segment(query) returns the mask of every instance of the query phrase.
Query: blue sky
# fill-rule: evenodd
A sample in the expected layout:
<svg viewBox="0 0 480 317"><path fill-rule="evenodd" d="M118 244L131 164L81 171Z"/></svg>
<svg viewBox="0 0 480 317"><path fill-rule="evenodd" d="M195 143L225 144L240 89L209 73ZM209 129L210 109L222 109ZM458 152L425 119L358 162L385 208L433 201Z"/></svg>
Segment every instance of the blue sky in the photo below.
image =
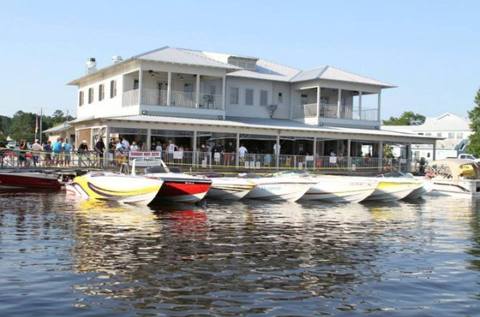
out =
<svg viewBox="0 0 480 317"><path fill-rule="evenodd" d="M83 74L85 61L89 56L96 57L100 67L110 64L112 54L127 57L165 45L250 55L305 69L327 64L394 84L400 87L385 91L382 98L384 118L411 110L427 115L437 115L447 111L463 115L473 106L473 98L480 85L480 1L277 1L77 1L3 1L0 13L0 94L0 114L11 115L18 110L37 111L42 107L52 113L56 108L75 112L76 90L65 83Z"/></svg>

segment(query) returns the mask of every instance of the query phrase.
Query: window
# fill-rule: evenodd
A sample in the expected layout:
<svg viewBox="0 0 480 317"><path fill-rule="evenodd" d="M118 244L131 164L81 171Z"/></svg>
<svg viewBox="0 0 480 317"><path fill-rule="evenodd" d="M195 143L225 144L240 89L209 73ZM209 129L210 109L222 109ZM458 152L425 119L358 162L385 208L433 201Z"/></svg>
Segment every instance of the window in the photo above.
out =
<svg viewBox="0 0 480 317"><path fill-rule="evenodd" d="M117 89L116 82L117 81L113 80L111 81L110 82L110 98L114 98L115 97L117 93Z"/></svg>
<svg viewBox="0 0 480 317"><path fill-rule="evenodd" d="M239 103L239 88L233 87L231 87L230 90L230 104L234 105L238 105Z"/></svg>
<svg viewBox="0 0 480 317"><path fill-rule="evenodd" d="M424 133L420 132L419 131L418 135L424 135Z"/></svg>
<svg viewBox="0 0 480 317"><path fill-rule="evenodd" d="M429 136L433 135L429 132L425 133L425 136Z"/></svg>
<svg viewBox="0 0 480 317"><path fill-rule="evenodd" d="M245 92L245 104L248 105L253 105L254 97L254 90L252 89L246 89Z"/></svg>
<svg viewBox="0 0 480 317"><path fill-rule="evenodd" d="M79 93L79 106L82 106L84 103L84 93L85 92L81 91Z"/></svg>
<svg viewBox="0 0 480 317"><path fill-rule="evenodd" d="M456 136L457 136L457 139L463 139L463 133L462 132L458 132Z"/></svg>
<svg viewBox="0 0 480 317"><path fill-rule="evenodd" d="M437 132L436 136L437 134L437 137L442 137L442 133L441 132Z"/></svg>
<svg viewBox="0 0 480 317"><path fill-rule="evenodd" d="M134 79L133 84L133 89L135 90L139 88L139 81L138 79Z"/></svg>
<svg viewBox="0 0 480 317"><path fill-rule="evenodd" d="M453 139L455 136L456 135L452 132L449 132L448 134L448 138Z"/></svg>
<svg viewBox="0 0 480 317"><path fill-rule="evenodd" d="M278 103L283 103L283 94L284 93L280 92L278 94Z"/></svg>
<svg viewBox="0 0 480 317"><path fill-rule="evenodd" d="M268 102L268 91L264 90L261 90L260 93L260 105L263 106L267 106Z"/></svg>
<svg viewBox="0 0 480 317"><path fill-rule="evenodd" d="M98 91L99 97L98 95L98 100L101 101L104 99L104 84L100 84L99 87Z"/></svg>
<svg viewBox="0 0 480 317"><path fill-rule="evenodd" d="M88 103L91 104L93 102L94 98L94 90L93 88L89 88L88 91Z"/></svg>

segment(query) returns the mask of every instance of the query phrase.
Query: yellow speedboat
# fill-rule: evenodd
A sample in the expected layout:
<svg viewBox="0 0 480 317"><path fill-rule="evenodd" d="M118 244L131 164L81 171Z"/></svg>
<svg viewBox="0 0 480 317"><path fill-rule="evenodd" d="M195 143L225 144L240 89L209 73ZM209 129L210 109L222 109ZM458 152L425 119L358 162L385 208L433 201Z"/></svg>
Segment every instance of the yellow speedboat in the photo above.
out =
<svg viewBox="0 0 480 317"><path fill-rule="evenodd" d="M423 182L413 178L403 177L384 177L379 179L379 181L375 190L366 200L371 201L394 201L403 199L410 195L413 192L423 187Z"/></svg>
<svg viewBox="0 0 480 317"><path fill-rule="evenodd" d="M75 178L68 188L69 191L72 191L86 199L93 199L113 201L125 203L131 203L148 204L153 201L163 184L163 181L159 179L153 179L139 176L100 172L90 173Z"/></svg>

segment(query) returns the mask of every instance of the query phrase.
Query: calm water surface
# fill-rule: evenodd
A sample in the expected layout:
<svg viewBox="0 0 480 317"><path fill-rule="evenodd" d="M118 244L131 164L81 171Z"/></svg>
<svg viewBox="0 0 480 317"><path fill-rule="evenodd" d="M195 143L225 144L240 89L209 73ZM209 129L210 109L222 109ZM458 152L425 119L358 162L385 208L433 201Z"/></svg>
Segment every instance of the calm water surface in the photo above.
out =
<svg viewBox="0 0 480 317"><path fill-rule="evenodd" d="M249 202L229 204L208 203L203 206L172 206L156 212L144 207L119 206L97 203L79 202L60 194L17 194L0 193L0 316L163 316L236 315L299 316L323 315L424 316L480 315L480 233L479 208L470 202L448 198L429 198L421 202L371 205L310 205Z"/></svg>

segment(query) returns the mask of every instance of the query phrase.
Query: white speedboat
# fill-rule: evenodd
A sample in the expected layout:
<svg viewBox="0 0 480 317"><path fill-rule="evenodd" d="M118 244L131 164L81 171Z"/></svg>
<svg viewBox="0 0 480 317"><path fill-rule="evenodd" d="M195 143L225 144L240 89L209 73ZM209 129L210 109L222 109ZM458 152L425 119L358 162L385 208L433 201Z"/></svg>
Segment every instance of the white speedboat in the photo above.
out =
<svg viewBox="0 0 480 317"><path fill-rule="evenodd" d="M345 176L319 176L315 178L318 182L309 189L301 199L304 200L318 200L336 203L347 202L361 202L371 195L376 189L378 183L378 179L373 179Z"/></svg>
<svg viewBox="0 0 480 317"><path fill-rule="evenodd" d="M256 185L253 181L246 179L231 177L219 177L217 178L212 178L212 184L207 194L207 198L211 198L221 200L239 200L246 196L250 191L254 189Z"/></svg>
<svg viewBox="0 0 480 317"><path fill-rule="evenodd" d="M478 165L474 162L469 160L453 159L446 159L444 160L434 161L427 166L426 174L430 181L433 190L431 194L436 194L456 196L475 198L480 198L480 170Z"/></svg>
<svg viewBox="0 0 480 317"><path fill-rule="evenodd" d="M162 180L143 177L142 176L126 175L103 172L94 172L76 177L67 189L70 192L75 191L80 196L87 199L105 200L126 203L135 203L149 205L157 195L163 184Z"/></svg>
<svg viewBox="0 0 480 317"><path fill-rule="evenodd" d="M250 178L248 179L257 185L244 197L251 199L277 200L296 201L300 199L307 192L311 186L315 184L315 181L308 177L284 175L280 176L279 175L271 177Z"/></svg>
<svg viewBox="0 0 480 317"><path fill-rule="evenodd" d="M379 177L377 186L375 190L366 200L371 201L393 201L405 199L408 196L413 192L423 186L423 182L417 180L413 178L403 177Z"/></svg>

